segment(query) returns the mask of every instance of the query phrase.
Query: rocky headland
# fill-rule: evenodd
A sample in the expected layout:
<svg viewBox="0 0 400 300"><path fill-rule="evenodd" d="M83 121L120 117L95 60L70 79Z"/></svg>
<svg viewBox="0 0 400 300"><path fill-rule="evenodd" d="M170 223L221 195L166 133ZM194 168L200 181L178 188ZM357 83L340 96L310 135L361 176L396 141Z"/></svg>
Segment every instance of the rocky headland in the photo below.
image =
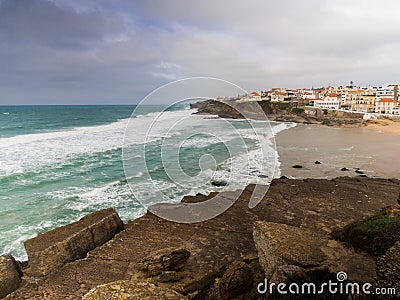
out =
<svg viewBox="0 0 400 300"><path fill-rule="evenodd" d="M269 121L291 122L307 124L317 124L330 126L351 127L359 127L367 125L367 121L363 119L363 114L356 114L347 112L339 111L317 109L306 107L296 102L272 102L268 100L262 101L256 101L240 102L231 100L229 101L206 100L191 104L191 108L197 109L197 114L214 115L224 118L238 119L245 118L244 113L248 118L264 120L266 115Z"/></svg>
<svg viewBox="0 0 400 300"><path fill-rule="evenodd" d="M16 262L9 254L0 258L0 297L7 299L225 299L265 299L267 295L258 294L257 287L266 278L277 283L310 280L318 282L330 279L334 280L339 271L347 273L349 282L369 282L375 286L399 288L400 270L400 210L399 201L400 181L395 179L377 179L357 177L343 177L330 180L322 179L310 179L300 180L283 178L273 180L267 193L255 208L249 209L248 202L256 186L250 185L239 193L239 197L227 211L213 219L195 224L174 223L160 218L149 212L140 218L123 225L113 208L93 213L75 223L53 230L30 240L25 243L29 259L27 263ZM182 203L202 202L213 197L215 193L206 196L202 195L183 197ZM221 192L219 196L234 201L235 192Z"/></svg>

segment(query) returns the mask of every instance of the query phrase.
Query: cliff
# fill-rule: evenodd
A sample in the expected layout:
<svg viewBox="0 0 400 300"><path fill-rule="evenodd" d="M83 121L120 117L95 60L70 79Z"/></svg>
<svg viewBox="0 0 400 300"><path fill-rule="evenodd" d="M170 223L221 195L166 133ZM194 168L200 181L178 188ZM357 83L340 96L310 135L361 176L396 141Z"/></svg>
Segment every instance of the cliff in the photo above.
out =
<svg viewBox="0 0 400 300"><path fill-rule="evenodd" d="M284 178L274 180L264 198L256 208L249 210L248 203L255 186L251 185L244 190L231 208L216 218L198 224L183 224L166 221L150 213L129 223L109 241L88 252L86 256L57 267L44 276L28 274L29 266L22 269L22 282L17 290L5 298L9 299L79 299L85 295L86 299L137 299L137 295L147 295L151 299L263 299L265 295L257 294L257 285L267 276L283 279L281 274L288 274L288 270L300 277L305 276L331 278L334 272L346 270L353 280L375 278L377 273L381 284L387 283L388 264L395 264L394 268L389 268L390 272L398 271L398 248L390 244L387 256L375 256L352 246L333 236L331 232L338 232L352 222L358 221L377 213L384 207L397 204L400 187L400 180L343 177L330 180L319 179L293 180ZM215 195L205 196L201 195L183 198L184 203L204 201ZM337 253L346 254L341 260L335 260ZM229 199L234 194L227 192L220 195ZM65 247L74 252L73 246L67 243ZM105 231L116 226L101 226ZM48 262L52 263L52 258L48 256Z"/></svg>
<svg viewBox="0 0 400 300"><path fill-rule="evenodd" d="M366 121L362 118L363 114L346 113L346 112L306 108L305 106L299 106L298 103L286 102L256 101L248 102L226 101L224 102L212 100L206 100L191 104L191 108L197 109L197 114L201 114L216 115L223 118L228 118L237 119L244 118L243 114L254 119L265 119L265 114L269 121L291 122L309 124L320 124L330 126L336 126L357 127L366 125Z"/></svg>

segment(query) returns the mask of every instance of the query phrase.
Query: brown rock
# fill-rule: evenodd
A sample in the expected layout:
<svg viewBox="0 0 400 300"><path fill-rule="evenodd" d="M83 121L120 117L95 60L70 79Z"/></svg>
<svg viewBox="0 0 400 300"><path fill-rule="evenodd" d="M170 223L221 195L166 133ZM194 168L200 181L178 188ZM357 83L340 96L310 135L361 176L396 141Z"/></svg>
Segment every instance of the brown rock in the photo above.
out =
<svg viewBox="0 0 400 300"><path fill-rule="evenodd" d="M83 296L82 300L152 300L183 300L187 299L187 298L173 290L156 286L153 284L145 282L121 281L114 282L98 286L90 291L90 292Z"/></svg>
<svg viewBox="0 0 400 300"><path fill-rule="evenodd" d="M283 224L268 222L256 222L253 233L255 244L259 254L260 263L265 272L266 278L276 282L284 279L278 270L283 270L282 266L294 265L304 267L311 267L319 265L327 258L321 249L327 241L327 237L320 233L311 231L310 229L300 228Z"/></svg>
<svg viewBox="0 0 400 300"><path fill-rule="evenodd" d="M114 209L110 208L92 213L84 217L80 220L74 223L47 232L25 242L25 246L29 259L29 267L28 274L34 276L43 276L55 270L69 262L85 257L89 251L103 244L115 236L115 234L123 230L123 223Z"/></svg>
<svg viewBox="0 0 400 300"><path fill-rule="evenodd" d="M399 294L400 288L400 241L393 245L386 253L386 254L382 256L377 259L377 286L383 288L395 288Z"/></svg>
<svg viewBox="0 0 400 300"><path fill-rule="evenodd" d="M146 277L151 276L156 276L160 274L164 271L175 271L179 270L183 268L191 253L185 249L175 249L167 248L153 253L149 255L149 257L145 259L141 262L136 265L136 267L139 271L144 272Z"/></svg>
<svg viewBox="0 0 400 300"><path fill-rule="evenodd" d="M259 253L260 263L264 270L267 278L274 282L286 281L287 277L301 277L305 276L310 272L314 272L318 270L327 272L327 275L342 272L346 272L349 280L356 282L373 282L376 275L374 259L366 254L358 252L346 247L340 242L330 239L328 234L323 234L310 229L294 227L284 224L265 222L256 222L254 232L254 240Z"/></svg>
<svg viewBox="0 0 400 300"><path fill-rule="evenodd" d="M11 255L7 254L0 257L0 298L4 297L18 288L20 284L21 280L21 276L20 271L16 262L14 258Z"/></svg>
<svg viewBox="0 0 400 300"><path fill-rule="evenodd" d="M160 276L160 282L176 282L182 279L182 274L181 274L176 271L162 271L161 275Z"/></svg>
<svg viewBox="0 0 400 300"><path fill-rule="evenodd" d="M224 267L230 266L232 262L257 255L253 240L253 227L256 220L287 224L296 227L305 228L325 234L334 228L344 226L353 221L359 220L377 212L383 207L397 203L400 187L400 181L392 179L360 178L351 178L345 177L332 180L318 179L301 180L289 179L274 179L265 198L253 209L249 209L249 200L255 186L251 185L246 188L231 208L217 217L197 224L180 224L161 219L150 213L127 224L126 229L115 236L112 240L89 252L86 258L69 263L59 269L59 272L50 274L28 286L23 286L9 296L6 300L35 299L79 299L96 286L119 280L129 280L134 277L131 271L133 267L147 259L157 250L168 249L187 249L191 253L183 269L178 272L183 275L181 281L160 283L161 274L148 280L170 289L176 290L182 294L186 293L186 287L190 285L192 289L187 289L189 297L207 294L223 276L225 271ZM265 276L257 260L257 265L251 265L252 270L259 270L253 280L256 284L248 291L257 293L257 283L262 282ZM206 200L209 196L186 197L186 202L195 203ZM225 192L218 194L231 201L237 198L230 192ZM245 299L260 299L255 295L246 295ZM328 250L323 247L322 252L328 257ZM363 205L358 205L357 200L364 200ZM365 201L365 195L369 196L370 203ZM290 267L286 270L298 269ZM203 278L208 280L199 282Z"/></svg>
<svg viewBox="0 0 400 300"><path fill-rule="evenodd" d="M220 280L218 284L219 299L223 300L234 299L244 294L248 293L252 286L253 285L252 270L249 265L241 261L234 261L228 268Z"/></svg>

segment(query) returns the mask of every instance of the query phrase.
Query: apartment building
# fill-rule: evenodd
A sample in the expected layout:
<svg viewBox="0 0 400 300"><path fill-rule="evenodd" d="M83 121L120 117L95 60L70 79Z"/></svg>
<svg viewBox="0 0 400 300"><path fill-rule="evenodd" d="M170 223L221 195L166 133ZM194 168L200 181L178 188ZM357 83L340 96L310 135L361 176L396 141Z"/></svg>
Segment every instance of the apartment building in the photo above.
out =
<svg viewBox="0 0 400 300"><path fill-rule="evenodd" d="M375 103L375 112L380 114L399 115L400 113L400 106L398 101L391 98L384 98L380 99L377 99Z"/></svg>
<svg viewBox="0 0 400 300"><path fill-rule="evenodd" d="M331 94L327 94L327 96L322 99L315 99L314 102L314 107L322 109L326 109L337 110L340 108L341 102L341 97L339 94L333 93L329 93Z"/></svg>
<svg viewBox="0 0 400 300"><path fill-rule="evenodd" d="M376 93L376 98L379 99L384 99L382 98L398 100L398 90L399 88L397 84L387 84L383 86L372 86L368 88Z"/></svg>
<svg viewBox="0 0 400 300"><path fill-rule="evenodd" d="M374 112L375 108L375 104L376 94L371 90L365 89L367 90L361 89L356 89L354 90L350 90L345 93L344 104L343 102L342 107L350 110L368 113L369 112Z"/></svg>

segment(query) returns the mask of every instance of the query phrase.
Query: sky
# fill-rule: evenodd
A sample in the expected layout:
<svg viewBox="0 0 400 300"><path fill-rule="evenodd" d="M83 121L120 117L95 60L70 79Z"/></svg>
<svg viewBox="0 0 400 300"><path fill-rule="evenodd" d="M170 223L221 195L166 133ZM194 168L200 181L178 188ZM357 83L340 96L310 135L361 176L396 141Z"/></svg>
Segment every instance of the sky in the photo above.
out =
<svg viewBox="0 0 400 300"><path fill-rule="evenodd" d="M117 0L0 0L0 105L27 104L135 104L149 93L164 84L183 78L201 76L218 78L229 81L249 91L284 86L290 88L335 85L345 85L352 81L358 85L400 83L400 2L396 0L277 0L243 1L221 0L217 1L151 0L141 1Z"/></svg>

